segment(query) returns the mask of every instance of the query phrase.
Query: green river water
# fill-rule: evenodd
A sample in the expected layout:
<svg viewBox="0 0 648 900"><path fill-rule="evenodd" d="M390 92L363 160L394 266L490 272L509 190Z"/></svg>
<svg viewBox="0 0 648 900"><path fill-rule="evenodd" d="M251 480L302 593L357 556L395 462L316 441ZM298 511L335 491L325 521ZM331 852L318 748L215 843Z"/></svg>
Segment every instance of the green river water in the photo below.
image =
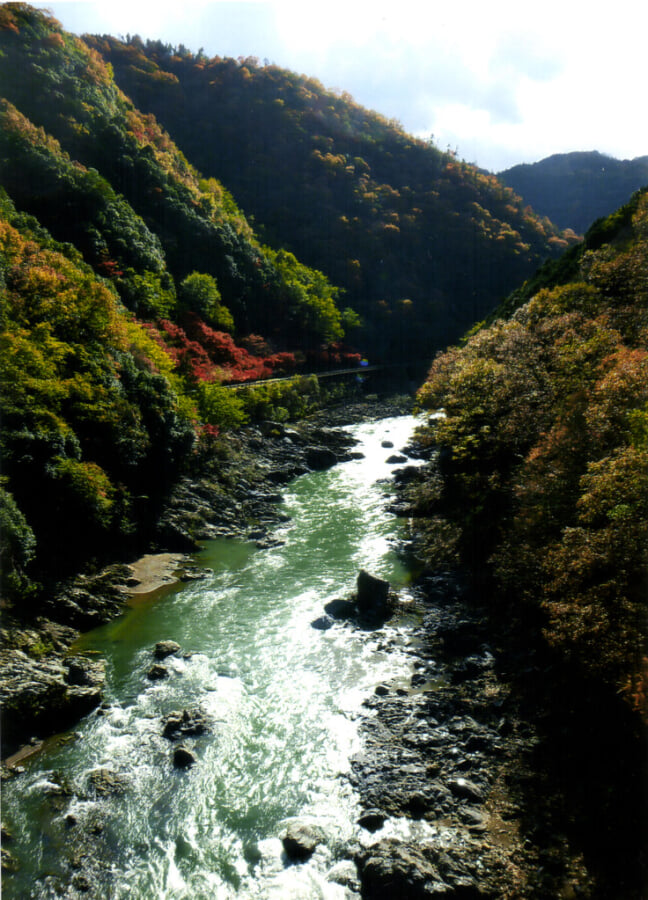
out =
<svg viewBox="0 0 648 900"><path fill-rule="evenodd" d="M408 577L393 547L403 525L385 509L391 471L382 441L392 441L396 451L406 443L415 423L411 417L400 417L352 427L366 458L303 476L286 487L283 509L292 519L277 533L284 545L259 551L253 543L230 540L210 541L196 560L214 573L209 578L147 598L117 620L84 636L81 649L105 657L108 677L106 715L90 714L77 728L78 737L62 745L55 742L26 766L26 772L3 786L3 817L13 831L12 851L22 865L19 873L5 881L5 900L67 896L183 900L206 898L342 898L356 896L325 877L349 840L366 838L356 824L358 804L346 777L351 755L359 749L358 725L361 704L380 680L409 675L406 625L366 632L340 623L323 632L311 626L329 600L351 593L360 567L389 580L407 596ZM213 720L211 733L187 740L199 761L187 772L173 769L171 743L162 736L161 718L170 711L199 705ZM327 839L307 864L287 865L280 840L282 828L291 820L319 825ZM165 638L177 641L187 655L167 658L170 678L156 683L147 679L154 643ZM89 787L91 772L103 768L124 776L124 791L97 798ZM78 877L86 870L92 860L85 892L70 887L64 862L77 855ZM72 793L62 798L56 785L68 783ZM385 638L396 638L396 649L384 650ZM85 834L83 852L72 833Z"/></svg>

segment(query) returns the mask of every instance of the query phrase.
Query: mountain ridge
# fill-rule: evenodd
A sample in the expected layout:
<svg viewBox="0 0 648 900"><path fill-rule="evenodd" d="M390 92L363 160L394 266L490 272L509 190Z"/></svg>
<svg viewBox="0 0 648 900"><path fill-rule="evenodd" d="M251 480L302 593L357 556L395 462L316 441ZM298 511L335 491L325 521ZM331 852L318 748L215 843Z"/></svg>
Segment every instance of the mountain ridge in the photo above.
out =
<svg viewBox="0 0 648 900"><path fill-rule="evenodd" d="M578 233L584 233L595 220L608 215L628 201L633 192L648 184L648 155L622 161L597 151L574 151L569 153L557 153L531 164L520 164L498 172L497 177L516 191L542 215L546 215L561 228L571 228Z"/></svg>

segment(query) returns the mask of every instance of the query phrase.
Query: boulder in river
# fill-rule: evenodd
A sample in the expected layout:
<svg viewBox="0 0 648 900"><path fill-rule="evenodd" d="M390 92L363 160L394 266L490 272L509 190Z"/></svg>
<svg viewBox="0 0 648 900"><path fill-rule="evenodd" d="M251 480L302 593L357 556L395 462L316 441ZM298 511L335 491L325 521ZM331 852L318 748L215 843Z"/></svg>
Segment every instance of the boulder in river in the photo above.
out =
<svg viewBox="0 0 648 900"><path fill-rule="evenodd" d="M327 603L324 607L325 613L329 616L335 619L349 619L355 617L357 610L355 603L352 600L339 599L335 599Z"/></svg>
<svg viewBox="0 0 648 900"><path fill-rule="evenodd" d="M299 861L304 861L310 858L318 845L323 842L323 836L320 830L316 827L304 824L292 824L288 826L285 834L282 839L283 846L287 856L291 859Z"/></svg>
<svg viewBox="0 0 648 900"><path fill-rule="evenodd" d="M373 833L381 828L388 817L381 811L375 809L371 809L364 812L357 821L361 827Z"/></svg>
<svg viewBox="0 0 648 900"><path fill-rule="evenodd" d="M378 620L388 617L390 610L389 594L390 588L389 582L376 577L361 569L357 581L357 605L359 613L363 618L371 620Z"/></svg>
<svg viewBox="0 0 648 900"><path fill-rule="evenodd" d="M149 680L161 680L168 677L169 673L168 669L164 666L158 663L152 665L148 671L147 676Z"/></svg>
<svg viewBox="0 0 648 900"><path fill-rule="evenodd" d="M198 708L170 712L163 720L163 736L171 740L175 740L181 737L198 735L206 733L209 729L209 720L206 714Z"/></svg>
<svg viewBox="0 0 648 900"><path fill-rule="evenodd" d="M316 470L322 470L330 468L336 464L338 459L334 451L326 447L317 447L313 446L306 449L306 462L309 468Z"/></svg>
<svg viewBox="0 0 648 900"><path fill-rule="evenodd" d="M191 750L183 745L176 747L173 754L173 763L175 768L186 769L196 764L197 758Z"/></svg>
<svg viewBox="0 0 648 900"><path fill-rule="evenodd" d="M171 655L177 654L181 648L179 644L171 640L164 640L156 643L154 650L154 655L156 659L161 660Z"/></svg>

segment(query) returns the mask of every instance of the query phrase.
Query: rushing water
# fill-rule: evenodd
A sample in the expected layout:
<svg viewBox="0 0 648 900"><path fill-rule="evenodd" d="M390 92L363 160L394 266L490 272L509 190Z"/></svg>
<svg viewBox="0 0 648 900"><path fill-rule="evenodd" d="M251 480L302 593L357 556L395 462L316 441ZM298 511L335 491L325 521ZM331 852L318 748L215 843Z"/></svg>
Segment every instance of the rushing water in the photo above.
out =
<svg viewBox="0 0 648 900"><path fill-rule="evenodd" d="M363 632L339 622L324 632L310 626L328 600L349 594L362 567L404 588L408 577L392 547L400 523L385 510L390 450L380 445L387 438L399 450L412 432L414 419L401 417L353 427L366 458L300 477L286 488L284 507L292 520L278 534L284 545L259 551L252 543L229 540L210 541L196 561L214 572L210 578L141 602L121 618L85 636L81 650L100 653L107 662L109 707L104 715L92 714L78 726L79 737L62 745L55 742L28 765L26 773L4 785L3 816L13 831L12 853L21 861L21 871L6 882L6 899L60 896L68 879L61 861L77 858L77 887L87 871L92 895L143 900L217 898L344 898L352 895L325 878L345 843L358 836L356 800L345 775L351 754L358 749L358 714L362 701L379 681L408 671L404 650L383 651L385 632ZM187 740L199 761L187 772L173 769L171 742L162 736L161 718L172 710L200 706L213 720L210 733ZM291 819L321 827L327 839L307 864L287 865L280 840L282 829ZM164 639L176 640L188 655L168 657L169 679L153 682L147 678L155 642ZM122 789L97 798L89 779L98 768L123 775Z"/></svg>

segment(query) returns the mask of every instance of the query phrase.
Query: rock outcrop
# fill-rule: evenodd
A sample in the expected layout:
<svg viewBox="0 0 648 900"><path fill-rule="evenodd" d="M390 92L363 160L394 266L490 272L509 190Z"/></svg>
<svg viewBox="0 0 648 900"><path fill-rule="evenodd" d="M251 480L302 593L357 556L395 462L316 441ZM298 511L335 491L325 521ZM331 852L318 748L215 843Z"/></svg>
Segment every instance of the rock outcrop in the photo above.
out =
<svg viewBox="0 0 648 900"><path fill-rule="evenodd" d="M3 712L3 755L14 752L20 744L33 736L44 737L69 727L100 704L105 680L104 665L102 661L94 661L78 656L62 660L55 657L39 660L32 658L20 650L8 649L0 651L0 702Z"/></svg>

